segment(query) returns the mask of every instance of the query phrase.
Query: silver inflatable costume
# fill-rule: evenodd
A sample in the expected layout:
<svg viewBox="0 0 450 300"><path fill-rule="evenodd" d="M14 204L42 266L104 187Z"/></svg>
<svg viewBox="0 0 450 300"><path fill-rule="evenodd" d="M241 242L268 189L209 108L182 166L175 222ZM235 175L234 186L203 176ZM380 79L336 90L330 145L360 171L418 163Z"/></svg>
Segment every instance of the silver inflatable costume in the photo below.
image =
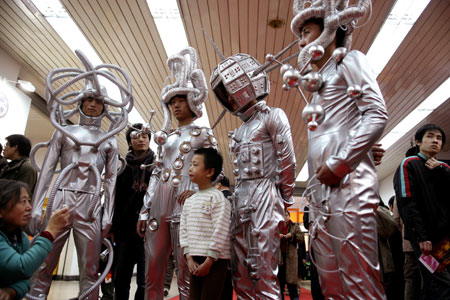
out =
<svg viewBox="0 0 450 300"><path fill-rule="evenodd" d="M154 134L154 139L158 146L157 156L153 171L144 200L144 205L141 211L140 220L148 220L148 226L145 237L146 269L146 299L157 300L163 299L164 279L169 257L172 249L177 268L178 287L181 299L189 299L189 271L181 250L179 246L179 225L182 207L177 201L177 197L185 190L198 190L197 185L191 182L189 176L189 166L195 150L204 147L217 147L217 142L214 137L211 129L197 126L192 123L171 131L171 116L168 106L171 99L177 95L186 95L190 109L195 115L194 119L201 117L202 113L202 106L207 97L208 90L204 74L198 67L198 58L195 49L187 47L178 54L170 57L167 62L168 67L175 78L175 82L164 87L161 94L161 104L164 114L164 121L162 129Z"/></svg>
<svg viewBox="0 0 450 300"><path fill-rule="evenodd" d="M264 71L254 72L262 66L252 56L245 54L236 54L222 61L213 72L211 78L211 86L217 98L225 108L244 122L240 128L231 133L230 152L236 159L234 160L236 181L231 233L232 237L232 271L234 287L239 299L280 299L280 292L277 276L279 253L279 233L278 226L284 219L284 209L293 203L292 195L295 182L295 158L289 122L284 112L278 108L269 108L262 99L270 92L269 79Z"/></svg>
<svg viewBox="0 0 450 300"><path fill-rule="evenodd" d="M66 206L70 208L71 216L67 225L55 238L54 245L48 257L35 273L32 278L29 298L41 297L45 299L49 291L54 270L58 262L61 251L72 229L77 252L80 280L80 297L84 299L98 299L98 289L94 285L98 277L98 268L102 239L109 231L112 220L114 193L118 164L118 155L117 142L114 136L126 126L129 112L132 108L131 81L122 69L114 65L105 64L94 67L80 51L75 52L87 70L68 68L55 69L48 74L46 82L48 104L50 119L56 130L49 142L36 145L32 152L32 159L38 148L48 146L47 152L41 168L35 165L40 172L32 202L32 217L29 227L29 232L36 233L45 227L52 212ZM97 117L89 117L81 111L82 100L89 97L103 101L103 113ZM106 94L106 90L99 85L99 77L103 77L118 87L121 94L121 100L112 99ZM58 162L60 163L61 171L50 193L44 220L41 223L44 201ZM99 196L101 184L100 174L105 170L104 189L105 202L102 215ZM67 125L67 119L78 112L80 117L79 125ZM104 131L100 127L103 116L111 121L108 133ZM74 91L73 85L85 82L84 88L80 91ZM65 112L63 105L77 105L74 109ZM108 106L119 107L119 112L108 111ZM119 80L109 69L122 76Z"/></svg>
<svg viewBox="0 0 450 300"><path fill-rule="evenodd" d="M294 2L295 16L291 24L291 30L301 38L301 28L309 18L322 18L324 22L323 32L316 40L301 49L298 59L299 71L285 64L281 69L286 88L298 88L300 82L307 91L314 93L311 103L307 103L303 113L303 119L308 123L309 133L309 151L308 158L309 172L311 176L324 162L333 173L342 179L339 185L330 187L320 184L315 175L311 177L307 190L311 199L311 217L313 222L310 227L311 243L323 293L326 299L385 299L384 290L380 282L377 246L376 208L379 202L377 177L371 147L380 137L387 121L387 113L384 101L375 77L364 55L356 50L347 53L351 40L351 32L358 18L362 17L370 6L370 0L361 0L353 7L347 7L348 1L299 1ZM347 30L344 42L345 48L337 48L326 63L317 72L311 71L309 64L312 60L321 59L325 49L333 40L338 28Z"/></svg>

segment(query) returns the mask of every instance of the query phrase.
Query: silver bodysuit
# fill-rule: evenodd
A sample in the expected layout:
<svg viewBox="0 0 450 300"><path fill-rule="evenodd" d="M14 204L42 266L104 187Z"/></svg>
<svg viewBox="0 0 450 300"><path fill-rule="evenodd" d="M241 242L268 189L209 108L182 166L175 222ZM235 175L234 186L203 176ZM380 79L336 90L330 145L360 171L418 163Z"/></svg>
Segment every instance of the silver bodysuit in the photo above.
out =
<svg viewBox="0 0 450 300"><path fill-rule="evenodd" d="M160 300L164 298L163 292L164 288L164 277L167 268L167 264L171 251L173 251L177 266L178 287L180 294L180 299L189 299L189 271L181 250L179 246L179 224L182 207L177 201L179 194L187 190L197 191L197 184L192 183L189 177L189 169L192 158L196 149L207 147L218 147L211 129L190 124L178 128L179 133L171 134L162 148L162 153L157 155L163 159L156 163L156 167L152 174L144 200L144 204L141 214L148 213L149 227L146 231L145 241L146 263L146 286L145 299ZM151 230L152 224L158 224L156 230Z"/></svg>
<svg viewBox="0 0 450 300"><path fill-rule="evenodd" d="M97 152L93 150L93 146L82 145L79 147L61 131L55 131L50 141L33 197L32 222L34 228L40 222L44 201L53 175L59 160L62 170L52 190L50 197L53 201L51 212L68 206L71 214L68 224L59 232L54 242L53 248L45 261L33 275L29 294L36 297L42 294L48 295L54 270L59 260L60 253L72 229L76 248L80 273L80 294L92 287L98 277L98 268L102 239L109 231L112 221L114 193L117 171L118 152L116 139L111 137L99 145ZM69 125L64 127L67 132L84 142L96 142L105 136L105 132L100 129L101 117L94 118L86 116L80 111L80 125ZM98 193L100 185L100 174L105 168L103 216L101 212L101 204ZM98 287L89 295L88 299L98 299ZM54 199L51 194L55 192Z"/></svg>
<svg viewBox="0 0 450 300"><path fill-rule="evenodd" d="M236 157L235 164L236 185L233 202L234 204L231 233L232 237L232 271L234 286L239 299L280 299L280 291L277 279L277 273L279 254L279 233L278 226L284 219L284 207L293 204L292 194L295 182L295 158L290 127L288 120L284 112L278 108L269 108L264 101L260 101L239 116L245 123L231 135L230 152Z"/></svg>
<svg viewBox="0 0 450 300"><path fill-rule="evenodd" d="M359 51L349 51L339 64L332 60L322 69L324 85L313 97L312 103L320 104L325 112L325 120L313 131L309 131L309 146L308 159L310 178L324 161L333 173L343 178L339 186L329 187L320 184L314 177L310 184L311 190L315 190L311 199L312 211L311 244L320 277L321 288L326 299L384 299L384 290L379 279L379 269L377 247L376 209L379 203L378 188L378 181L371 149L373 145L380 137L387 121L386 107L378 85L365 56ZM348 96L347 89L356 86L361 87L361 95L355 99Z"/></svg>

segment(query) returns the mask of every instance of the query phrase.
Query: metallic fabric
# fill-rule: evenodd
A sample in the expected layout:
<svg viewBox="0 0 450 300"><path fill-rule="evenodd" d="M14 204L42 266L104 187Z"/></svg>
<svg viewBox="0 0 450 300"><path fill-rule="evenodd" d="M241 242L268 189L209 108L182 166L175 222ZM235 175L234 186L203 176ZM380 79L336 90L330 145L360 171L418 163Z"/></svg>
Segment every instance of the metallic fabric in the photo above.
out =
<svg viewBox="0 0 450 300"><path fill-rule="evenodd" d="M311 215L313 222L310 227L311 243L320 277L321 288L326 299L385 299L384 290L379 279L379 269L377 249L377 231L375 215L379 201L378 190L378 180L370 147L380 138L387 121L387 114L385 104L376 80L364 55L357 51L348 52L340 63L333 60L323 68L322 74L325 84L313 97L312 103L321 105L325 112L325 120L313 131L309 130L309 145L308 162L310 175L314 174L317 169L324 161L333 173L343 178L339 186L327 187L321 184L313 177L308 187L311 191ZM361 86L361 94L357 97L352 97L348 91L348 87Z"/></svg>
<svg viewBox="0 0 450 300"><path fill-rule="evenodd" d="M95 282L98 276L98 266L102 236L108 234L112 221L114 191L117 169L118 152L116 139L111 137L100 145L97 152L93 152L90 146L78 146L60 131L56 131L50 141L49 146L36 187L32 203L32 222L36 225L40 222L44 200L57 164L59 159L62 170L54 186L55 196L48 202L52 201L51 211L47 211L47 215L66 206L70 207L71 214L70 220L66 227L60 232L55 240L53 248L48 257L32 277L30 293L33 297L42 294L48 294L51 283L53 271L58 263L60 253L72 228L80 270L80 293L90 288ZM66 126L66 130L81 140L93 142L103 137L105 133L97 127L91 118L84 116L85 121L92 121L84 124ZM103 216L101 214L101 204L99 199L93 207L92 204L98 196L96 187L100 184L100 173L105 168L105 175L104 194L105 198ZM89 297L89 299L98 299L98 288ZM41 227L45 228L46 224Z"/></svg>
<svg viewBox="0 0 450 300"><path fill-rule="evenodd" d="M245 123L231 135L230 151L235 157L236 188L233 197L233 210L231 234L232 238L232 272L235 290L239 299L280 299L280 293L277 276L279 253L279 233L278 226L280 222L284 221L284 207L293 204L292 196L295 178L295 158L289 122L284 112L278 108L269 108L263 100L255 104L239 116Z"/></svg>
<svg viewBox="0 0 450 300"><path fill-rule="evenodd" d="M177 133L169 135L166 142L162 147L163 156L157 155L163 159L156 162L156 167L153 171L144 201L144 205L141 211L141 217L148 213L149 226L146 231L145 242L146 264L146 288L145 299L158 300L163 299L164 278L170 253L173 249L177 268L178 287L180 294L180 299L189 299L189 272L179 244L178 232L182 206L177 202L177 198L181 192L188 190L197 191L197 185L191 182L189 176L189 167L195 150L204 147L218 147L211 129L203 128L190 124L178 128ZM157 224L154 228L151 224Z"/></svg>

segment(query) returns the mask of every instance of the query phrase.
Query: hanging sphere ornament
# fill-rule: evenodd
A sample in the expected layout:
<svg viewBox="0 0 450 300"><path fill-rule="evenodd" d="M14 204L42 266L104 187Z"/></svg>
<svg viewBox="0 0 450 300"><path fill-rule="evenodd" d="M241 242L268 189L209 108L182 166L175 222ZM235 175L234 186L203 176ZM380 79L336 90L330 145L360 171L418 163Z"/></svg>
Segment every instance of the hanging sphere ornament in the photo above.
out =
<svg viewBox="0 0 450 300"><path fill-rule="evenodd" d="M157 131L154 135L154 142L159 145L163 145L167 142L168 134L163 131Z"/></svg>
<svg viewBox="0 0 450 300"><path fill-rule="evenodd" d="M158 221L156 221L158 220L154 218L149 221L148 226L150 231L156 231L158 229L159 225Z"/></svg>
<svg viewBox="0 0 450 300"><path fill-rule="evenodd" d="M301 78L301 76L298 70L292 69L290 70L288 70L284 73L283 78L284 83L288 85L290 87L296 87L300 84Z"/></svg>
<svg viewBox="0 0 450 300"><path fill-rule="evenodd" d="M360 97L362 93L362 90L360 86L358 85L348 86L347 92L348 96L352 98L352 99L356 99Z"/></svg>
<svg viewBox="0 0 450 300"><path fill-rule="evenodd" d="M309 49L309 53L311 56L312 60L320 60L322 57L324 53L324 48L320 45L312 45Z"/></svg>
<svg viewBox="0 0 450 300"><path fill-rule="evenodd" d="M317 72L310 72L308 73L302 77L302 85L306 91L313 93L316 92L322 87L323 81L321 74Z"/></svg>
<svg viewBox="0 0 450 300"><path fill-rule="evenodd" d="M284 73L288 70L292 70L291 69L293 70L295 68L290 64L283 64L280 69L280 73L283 77Z"/></svg>
<svg viewBox="0 0 450 300"><path fill-rule="evenodd" d="M332 56L333 58L337 63L341 61L347 52L347 49L344 47L339 47L334 50Z"/></svg>
<svg viewBox="0 0 450 300"><path fill-rule="evenodd" d="M139 137L139 133L136 131L132 131L130 135L131 139L137 139Z"/></svg>
<svg viewBox="0 0 450 300"><path fill-rule="evenodd" d="M142 130L143 132L148 134L149 133L151 132L151 125L149 123L145 123L142 128Z"/></svg>
<svg viewBox="0 0 450 300"><path fill-rule="evenodd" d="M323 121L325 117L325 111L324 111L322 106L318 104L314 103L309 103L304 108L302 113L302 117L305 123L307 123L308 127L311 131L314 131Z"/></svg>
<svg viewBox="0 0 450 300"><path fill-rule="evenodd" d="M290 89L290 87L285 83L283 83L282 87L283 91L289 91Z"/></svg>
<svg viewBox="0 0 450 300"><path fill-rule="evenodd" d="M274 55L272 54L267 54L266 57L266 61L271 62L274 60Z"/></svg>

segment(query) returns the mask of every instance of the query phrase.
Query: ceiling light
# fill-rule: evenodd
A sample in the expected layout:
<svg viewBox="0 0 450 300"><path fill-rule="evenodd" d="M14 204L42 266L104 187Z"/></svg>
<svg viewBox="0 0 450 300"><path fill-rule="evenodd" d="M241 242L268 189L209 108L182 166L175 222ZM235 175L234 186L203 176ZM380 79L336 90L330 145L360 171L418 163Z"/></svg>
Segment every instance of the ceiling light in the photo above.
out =
<svg viewBox="0 0 450 300"><path fill-rule="evenodd" d="M6 79L8 78L3 77L2 80L4 82L9 82L18 84L18 86L27 92L35 92L36 88L35 87L31 82L22 80L14 81Z"/></svg>
<svg viewBox="0 0 450 300"><path fill-rule="evenodd" d="M296 179L296 182L305 182L307 181L309 177L308 170L308 162L306 161L301 170Z"/></svg>
<svg viewBox="0 0 450 300"><path fill-rule="evenodd" d="M438 107L446 101L449 97L448 92L450 89L450 76L436 89L415 109L399 123L387 134L384 137L380 142L382 144L383 148L387 149L406 134L419 123Z"/></svg>
<svg viewBox="0 0 450 300"><path fill-rule="evenodd" d="M377 77L379 75L393 55L421 14L430 1L431 0L398 0L395 4L378 33L367 53L367 57Z"/></svg>

